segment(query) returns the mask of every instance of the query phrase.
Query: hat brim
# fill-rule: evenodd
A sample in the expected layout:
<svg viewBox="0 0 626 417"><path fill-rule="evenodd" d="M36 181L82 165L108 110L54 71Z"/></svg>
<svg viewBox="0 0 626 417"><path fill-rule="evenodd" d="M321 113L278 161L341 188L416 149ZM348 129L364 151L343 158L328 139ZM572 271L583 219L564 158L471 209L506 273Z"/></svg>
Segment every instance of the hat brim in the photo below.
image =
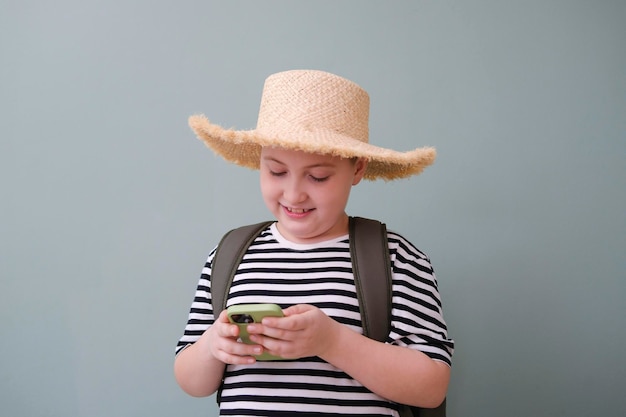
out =
<svg viewBox="0 0 626 417"><path fill-rule="evenodd" d="M277 147L311 153L332 155L346 158L361 157L369 161L363 178L370 180L391 180L405 178L419 174L427 167L433 163L436 157L436 150L431 147L418 148L411 151L401 152L375 146L352 138L333 131L305 131L293 132L291 136L285 137L269 130L241 130L227 129L212 123L204 115L197 115L189 117L189 125L199 139L217 154L229 162L252 169L259 169L261 149L265 147Z"/></svg>

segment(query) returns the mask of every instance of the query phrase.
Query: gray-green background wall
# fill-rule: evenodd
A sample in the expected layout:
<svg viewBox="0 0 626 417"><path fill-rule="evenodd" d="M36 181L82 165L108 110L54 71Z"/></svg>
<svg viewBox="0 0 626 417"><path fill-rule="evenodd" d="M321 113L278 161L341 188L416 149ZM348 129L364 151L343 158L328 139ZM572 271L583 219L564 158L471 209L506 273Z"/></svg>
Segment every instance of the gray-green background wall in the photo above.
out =
<svg viewBox="0 0 626 417"><path fill-rule="evenodd" d="M356 81L371 94L370 141L402 151L429 144L440 152L436 164L419 177L392 183L363 183L354 189L349 214L376 217L407 236L433 259L451 334L457 343L449 400L449 416L616 416L626 410L626 259L626 2L605 0L463 1L44 1L0 1L0 6L0 415L14 417L218 415L212 398L189 398L176 386L172 372L174 346L182 331L202 264L221 235L231 227L268 218L255 172L226 164L197 141L187 125L187 116L199 112L225 127L254 128L264 77L281 70L308 68L328 70Z"/></svg>

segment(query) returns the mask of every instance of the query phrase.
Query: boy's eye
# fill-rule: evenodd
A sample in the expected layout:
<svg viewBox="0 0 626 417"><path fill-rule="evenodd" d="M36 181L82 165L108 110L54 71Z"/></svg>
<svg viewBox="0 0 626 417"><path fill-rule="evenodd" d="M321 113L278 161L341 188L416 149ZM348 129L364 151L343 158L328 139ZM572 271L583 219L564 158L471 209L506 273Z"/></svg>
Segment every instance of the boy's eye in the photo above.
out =
<svg viewBox="0 0 626 417"><path fill-rule="evenodd" d="M321 176L309 175L309 177L312 181L317 182L323 182L327 181L330 176L329 175L323 176ZM287 171L275 170L268 170L271 176L277 177L281 177L287 175Z"/></svg>

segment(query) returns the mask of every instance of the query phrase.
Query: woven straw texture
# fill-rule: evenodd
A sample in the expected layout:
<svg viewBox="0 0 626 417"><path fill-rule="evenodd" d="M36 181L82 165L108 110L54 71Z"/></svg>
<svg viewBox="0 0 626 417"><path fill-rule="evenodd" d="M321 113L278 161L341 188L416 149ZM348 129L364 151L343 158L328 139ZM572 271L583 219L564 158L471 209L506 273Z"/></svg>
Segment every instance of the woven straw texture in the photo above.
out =
<svg viewBox="0 0 626 417"><path fill-rule="evenodd" d="M270 146L321 154L328 154L347 158L362 157L369 161L365 176L369 180L381 179L390 180L407 177L421 173L423 169L433 163L436 155L435 149L427 147L405 152L399 152L368 144L369 96L365 90L349 80L323 71L305 70L295 70L274 74L267 78L263 91L256 129L252 130L225 129L210 122L203 114L189 117L189 125L200 139L217 154L230 162L253 169L259 169L261 147Z"/></svg>

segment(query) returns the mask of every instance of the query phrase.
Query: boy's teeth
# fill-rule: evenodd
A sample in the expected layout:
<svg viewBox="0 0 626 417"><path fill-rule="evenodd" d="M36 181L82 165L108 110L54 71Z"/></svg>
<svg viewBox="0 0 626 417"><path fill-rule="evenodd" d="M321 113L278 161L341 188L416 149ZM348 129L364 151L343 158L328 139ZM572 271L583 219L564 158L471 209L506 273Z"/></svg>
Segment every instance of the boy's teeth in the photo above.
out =
<svg viewBox="0 0 626 417"><path fill-rule="evenodd" d="M289 208L288 210L293 213L299 214L303 213L307 211L306 209L299 209Z"/></svg>

